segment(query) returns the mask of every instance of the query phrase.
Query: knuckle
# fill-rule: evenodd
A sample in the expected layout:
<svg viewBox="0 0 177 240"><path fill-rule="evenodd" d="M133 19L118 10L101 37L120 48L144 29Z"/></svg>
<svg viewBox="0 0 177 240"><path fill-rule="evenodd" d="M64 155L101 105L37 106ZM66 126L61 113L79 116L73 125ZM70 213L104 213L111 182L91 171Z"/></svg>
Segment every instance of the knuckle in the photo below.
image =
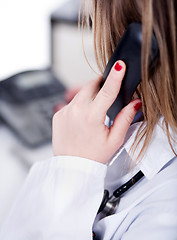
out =
<svg viewBox="0 0 177 240"><path fill-rule="evenodd" d="M56 112L53 116L52 121L55 122L58 116L58 112Z"/></svg>
<svg viewBox="0 0 177 240"><path fill-rule="evenodd" d="M130 113L126 114L126 121L130 124L131 124L134 118L135 117L131 114Z"/></svg>
<svg viewBox="0 0 177 240"><path fill-rule="evenodd" d="M56 112L53 116L52 121L53 125L55 125L57 121L58 122L59 121L61 114L61 112L60 111Z"/></svg>
<svg viewBox="0 0 177 240"><path fill-rule="evenodd" d="M62 109L54 113L53 118L52 116L52 121L54 124L57 120L58 122L60 118L61 119L63 115L64 115L67 110L67 106L64 106Z"/></svg>
<svg viewBox="0 0 177 240"><path fill-rule="evenodd" d="M84 118L86 114L88 114L86 110L87 110L87 107L83 104L80 102L75 102L69 106L66 113L65 114L65 118L69 119L67 120L71 120L71 119L75 121L76 120L82 119Z"/></svg>
<svg viewBox="0 0 177 240"><path fill-rule="evenodd" d="M126 120L128 124L131 124L134 118L134 116L131 111L125 108L125 109L122 110L122 114L125 116L125 120Z"/></svg>
<svg viewBox="0 0 177 240"><path fill-rule="evenodd" d="M110 100L114 99L114 97L115 93L114 93L113 89L109 88L110 89L106 88L103 88L102 91L102 96L106 99L112 99Z"/></svg>
<svg viewBox="0 0 177 240"><path fill-rule="evenodd" d="M75 103L70 106L70 108L69 112L73 115L78 115L81 111L81 104L80 103L76 101Z"/></svg>
<svg viewBox="0 0 177 240"><path fill-rule="evenodd" d="M126 117L127 122L130 124L132 123L133 119L133 117L129 115Z"/></svg>

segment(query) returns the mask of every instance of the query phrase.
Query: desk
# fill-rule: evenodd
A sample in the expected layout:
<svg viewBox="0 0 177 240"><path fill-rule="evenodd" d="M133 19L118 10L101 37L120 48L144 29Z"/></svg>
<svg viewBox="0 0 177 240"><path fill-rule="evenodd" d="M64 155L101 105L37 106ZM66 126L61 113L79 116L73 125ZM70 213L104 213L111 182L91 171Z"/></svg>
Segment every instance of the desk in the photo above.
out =
<svg viewBox="0 0 177 240"><path fill-rule="evenodd" d="M27 175L32 164L37 161L41 161L48 158L52 156L52 149L51 144L45 145L36 149L29 149L22 145L22 144L14 134L4 125L0 123L0 228L8 212L13 202Z"/></svg>

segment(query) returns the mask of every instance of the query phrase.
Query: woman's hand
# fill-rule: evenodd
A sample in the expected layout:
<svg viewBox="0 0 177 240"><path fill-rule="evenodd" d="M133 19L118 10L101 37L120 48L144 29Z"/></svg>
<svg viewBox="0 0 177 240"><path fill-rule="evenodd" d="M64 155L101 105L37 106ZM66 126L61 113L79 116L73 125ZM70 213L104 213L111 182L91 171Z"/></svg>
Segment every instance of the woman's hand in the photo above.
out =
<svg viewBox="0 0 177 240"><path fill-rule="evenodd" d="M109 128L104 124L107 111L114 101L115 100L120 89L121 83L125 73L125 65L122 61L118 61L113 67L103 87L99 90L101 78L99 80L90 82L79 91L79 92L69 104L55 114L53 118L53 149L54 155L65 155L82 157L102 163L106 163L123 143L127 131L141 103L139 99L137 99L127 105L117 116L112 126Z"/></svg>
<svg viewBox="0 0 177 240"><path fill-rule="evenodd" d="M60 110L70 102L81 89L81 87L76 87L78 88L71 89L67 89L64 95L64 99L63 103L57 104L55 105L53 110L54 112L55 113Z"/></svg>

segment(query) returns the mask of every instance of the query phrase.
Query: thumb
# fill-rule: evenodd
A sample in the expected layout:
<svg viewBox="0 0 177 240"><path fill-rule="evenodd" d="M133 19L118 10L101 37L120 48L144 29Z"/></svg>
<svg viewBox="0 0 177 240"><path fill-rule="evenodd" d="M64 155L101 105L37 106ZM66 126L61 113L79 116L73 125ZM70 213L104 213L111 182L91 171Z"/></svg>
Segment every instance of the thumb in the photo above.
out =
<svg viewBox="0 0 177 240"><path fill-rule="evenodd" d="M136 100L131 101L127 106L122 109L116 117L113 124L110 129L109 136L110 140L115 144L117 144L120 148L120 144L121 146L123 142L126 134L137 112L141 107L142 104L140 99L136 99Z"/></svg>

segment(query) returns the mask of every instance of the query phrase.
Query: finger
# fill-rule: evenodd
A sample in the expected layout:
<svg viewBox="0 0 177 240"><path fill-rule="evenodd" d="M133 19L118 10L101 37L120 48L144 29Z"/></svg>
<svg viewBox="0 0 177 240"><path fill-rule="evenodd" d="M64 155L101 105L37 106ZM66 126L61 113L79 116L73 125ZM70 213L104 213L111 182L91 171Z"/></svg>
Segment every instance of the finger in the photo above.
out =
<svg viewBox="0 0 177 240"><path fill-rule="evenodd" d="M67 90L64 96L65 101L68 103L70 102L81 89L81 87L77 87L79 88L69 89Z"/></svg>
<svg viewBox="0 0 177 240"><path fill-rule="evenodd" d="M119 61L115 63L110 72L103 86L95 98L94 103L96 109L99 109L99 113L101 118L105 118L106 113L115 100L119 92L121 86L122 80L124 76L126 67L124 62L120 60Z"/></svg>
<svg viewBox="0 0 177 240"><path fill-rule="evenodd" d="M131 102L119 112L119 113L116 117L113 124L110 129L109 136L110 139L113 144L118 144L116 145L120 146L120 141L122 141L121 144L123 143L124 139L129 127L133 120L137 112L141 107L141 101L140 99L136 99Z"/></svg>
<svg viewBox="0 0 177 240"><path fill-rule="evenodd" d="M66 104L62 103L60 104L56 104L53 108L53 112L56 113L56 112L61 110Z"/></svg>
<svg viewBox="0 0 177 240"><path fill-rule="evenodd" d="M88 102L92 101L99 90L99 88L101 80L101 75L100 77L94 80L90 81L82 87L82 88L76 96L75 99L77 101L84 102Z"/></svg>

